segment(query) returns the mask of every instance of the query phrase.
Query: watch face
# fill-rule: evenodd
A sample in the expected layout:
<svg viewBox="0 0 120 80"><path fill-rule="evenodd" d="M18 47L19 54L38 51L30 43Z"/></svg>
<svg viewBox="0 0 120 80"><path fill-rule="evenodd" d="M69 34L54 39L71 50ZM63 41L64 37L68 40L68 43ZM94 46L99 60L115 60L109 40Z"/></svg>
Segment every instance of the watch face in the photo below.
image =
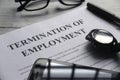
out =
<svg viewBox="0 0 120 80"><path fill-rule="evenodd" d="M92 32L92 36L94 39L96 41L103 44L109 44L113 42L113 38L114 39L112 34L105 30L99 29L101 30L96 30Z"/></svg>

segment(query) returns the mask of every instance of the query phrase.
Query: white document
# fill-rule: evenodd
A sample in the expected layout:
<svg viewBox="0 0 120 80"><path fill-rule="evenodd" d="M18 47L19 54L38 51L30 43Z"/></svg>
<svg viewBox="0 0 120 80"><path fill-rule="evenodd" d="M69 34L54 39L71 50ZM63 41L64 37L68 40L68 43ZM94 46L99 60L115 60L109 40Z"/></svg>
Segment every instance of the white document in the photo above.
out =
<svg viewBox="0 0 120 80"><path fill-rule="evenodd" d="M33 24L23 28L0 36L0 69L1 75L3 80L26 80L26 78L27 78L32 65L37 58L47 58L56 59L73 63L100 68L106 69L109 70L118 71L120 72L119 62L120 61L113 58L102 57L98 55L96 56L97 53L91 53L94 52L90 50L88 45L90 41L85 40L85 36L93 29L105 29L109 31L120 41L119 30L115 28L116 27L99 18L95 16L84 7L85 8L77 8L74 10L70 12L60 16L41 22Z"/></svg>

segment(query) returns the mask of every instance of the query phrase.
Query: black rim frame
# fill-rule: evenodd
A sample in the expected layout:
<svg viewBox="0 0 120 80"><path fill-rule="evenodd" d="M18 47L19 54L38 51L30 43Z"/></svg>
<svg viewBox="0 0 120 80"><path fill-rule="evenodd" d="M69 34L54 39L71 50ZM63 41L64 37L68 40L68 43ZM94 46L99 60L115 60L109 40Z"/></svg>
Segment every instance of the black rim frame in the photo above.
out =
<svg viewBox="0 0 120 80"><path fill-rule="evenodd" d="M47 7L50 1L51 0L46 0L47 4L46 2L46 5L40 8L34 9L29 10L31 9L27 9L25 8L27 4L31 1L33 0L15 0L15 2L19 2L20 4L20 5L17 9L17 11L22 11L23 10L30 11L34 11L41 10ZM74 6L75 7L80 5L86 0L79 0L81 1L77 4L67 4L62 0L57 0L62 4L68 6ZM24 3L21 2L25 1L24 2Z"/></svg>

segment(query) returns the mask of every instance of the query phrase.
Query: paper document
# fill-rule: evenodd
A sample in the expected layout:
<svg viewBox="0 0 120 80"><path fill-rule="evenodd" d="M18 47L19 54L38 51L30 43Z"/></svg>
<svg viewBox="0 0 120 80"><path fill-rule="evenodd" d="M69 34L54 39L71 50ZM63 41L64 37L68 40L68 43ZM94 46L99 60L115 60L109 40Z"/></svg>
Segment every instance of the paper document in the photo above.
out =
<svg viewBox="0 0 120 80"><path fill-rule="evenodd" d="M26 80L27 78L32 65L37 58L47 58L56 59L73 63L100 68L106 69L108 70L119 71L120 73L119 60L112 57L101 56L97 55L99 53L94 53L94 50L89 49L90 45L88 47L89 41L85 40L85 36L93 29L104 29L110 31L120 42L120 35L119 37L120 32L119 30L115 28L116 27L99 18L94 15L85 8L87 7L82 7L84 8L77 8L74 10L70 12L48 20L30 25L21 29L11 32L8 33L0 36L0 52L1 50L0 57L0 69L1 75L3 80Z"/></svg>

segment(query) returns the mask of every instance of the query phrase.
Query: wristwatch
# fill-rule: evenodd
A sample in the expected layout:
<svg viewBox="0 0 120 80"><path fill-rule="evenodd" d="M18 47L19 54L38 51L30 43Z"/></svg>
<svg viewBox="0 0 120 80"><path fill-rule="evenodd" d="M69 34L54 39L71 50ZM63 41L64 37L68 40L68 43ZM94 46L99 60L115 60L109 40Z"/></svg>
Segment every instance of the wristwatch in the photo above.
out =
<svg viewBox="0 0 120 80"><path fill-rule="evenodd" d="M90 31L86 37L86 40L89 40L95 48L99 49L103 50L101 49L108 50L113 53L113 52L117 52L120 51L120 43L118 43L118 42L114 36L113 37L113 33L112 35L109 31L102 29L94 29Z"/></svg>

